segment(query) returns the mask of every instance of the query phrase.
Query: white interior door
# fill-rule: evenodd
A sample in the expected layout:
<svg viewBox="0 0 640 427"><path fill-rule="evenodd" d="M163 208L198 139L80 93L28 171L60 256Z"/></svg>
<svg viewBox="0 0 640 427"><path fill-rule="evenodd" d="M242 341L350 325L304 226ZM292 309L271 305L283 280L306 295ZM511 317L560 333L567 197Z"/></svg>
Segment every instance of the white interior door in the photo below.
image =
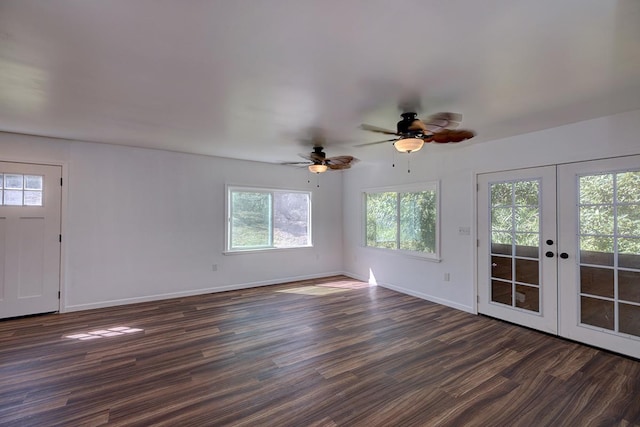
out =
<svg viewBox="0 0 640 427"><path fill-rule="evenodd" d="M556 334L557 330L557 264L555 259L556 247L556 168L551 166L478 175L478 312L518 324Z"/></svg>
<svg viewBox="0 0 640 427"><path fill-rule="evenodd" d="M13 317L59 310L60 268L61 180L61 166L0 162L0 318Z"/></svg>
<svg viewBox="0 0 640 427"><path fill-rule="evenodd" d="M560 335L572 339L635 357L640 359L640 156L627 157L569 164L558 167L559 246L562 257L559 261L560 300L562 307L559 318Z"/></svg>

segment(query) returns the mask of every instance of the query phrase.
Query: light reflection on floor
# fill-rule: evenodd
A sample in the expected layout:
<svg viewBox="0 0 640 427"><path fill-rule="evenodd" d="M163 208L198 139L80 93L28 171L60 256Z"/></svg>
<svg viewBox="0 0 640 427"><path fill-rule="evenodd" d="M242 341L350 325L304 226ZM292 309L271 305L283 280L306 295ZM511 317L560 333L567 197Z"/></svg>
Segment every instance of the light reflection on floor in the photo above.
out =
<svg viewBox="0 0 640 427"><path fill-rule="evenodd" d="M143 329L121 326L110 328L97 330L88 332L69 335L65 336L65 338L75 339L80 340L89 340L101 338L119 336L133 333L138 332L143 332Z"/></svg>
<svg viewBox="0 0 640 427"><path fill-rule="evenodd" d="M370 288L371 284L365 282L349 281L333 281L331 282L302 286L276 291L282 293L287 293L317 296L329 295L356 289Z"/></svg>

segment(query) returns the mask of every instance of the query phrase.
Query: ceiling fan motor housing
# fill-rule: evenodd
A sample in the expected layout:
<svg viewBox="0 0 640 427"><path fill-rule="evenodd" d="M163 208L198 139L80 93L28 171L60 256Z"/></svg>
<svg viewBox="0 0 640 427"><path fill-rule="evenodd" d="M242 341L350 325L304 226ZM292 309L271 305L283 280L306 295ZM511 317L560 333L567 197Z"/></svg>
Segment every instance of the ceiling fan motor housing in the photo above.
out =
<svg viewBox="0 0 640 427"><path fill-rule="evenodd" d="M423 132L420 130L414 130L410 129L411 125L417 120L419 120L417 117L417 113L413 112L405 112L400 115L404 118L397 123L397 133L404 136L420 136Z"/></svg>

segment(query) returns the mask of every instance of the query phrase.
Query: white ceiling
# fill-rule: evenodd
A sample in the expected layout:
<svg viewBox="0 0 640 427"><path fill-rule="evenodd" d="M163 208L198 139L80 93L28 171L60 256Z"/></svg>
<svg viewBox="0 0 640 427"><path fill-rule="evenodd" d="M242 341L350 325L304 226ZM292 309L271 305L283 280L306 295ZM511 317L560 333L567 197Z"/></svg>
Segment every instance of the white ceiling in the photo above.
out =
<svg viewBox="0 0 640 427"><path fill-rule="evenodd" d="M317 127L325 133L327 155L350 154L370 162L389 154L387 145L355 148L355 144L384 139L356 128L363 122L394 129L399 117L398 103L409 94L421 101L421 117L441 110L464 113L463 127L477 131L476 143L640 108L640 1L636 0L218 0L206 1L162 0L0 0L0 130L38 135L148 147L269 162L296 160L296 153L309 151L300 140Z"/></svg>

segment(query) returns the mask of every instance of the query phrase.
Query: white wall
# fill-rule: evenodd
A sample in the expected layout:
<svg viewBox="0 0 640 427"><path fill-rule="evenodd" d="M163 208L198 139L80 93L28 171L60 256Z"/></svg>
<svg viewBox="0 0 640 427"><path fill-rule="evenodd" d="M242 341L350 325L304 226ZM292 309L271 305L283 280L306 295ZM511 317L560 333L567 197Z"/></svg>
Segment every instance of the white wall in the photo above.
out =
<svg viewBox="0 0 640 427"><path fill-rule="evenodd" d="M471 312L475 311L474 259L475 255L475 177L477 173L587 160L640 153L640 110L485 143L438 146L433 144L426 145L421 151L411 155L411 173L407 173L405 155L396 156L396 167L391 169L392 149L386 147L390 163L353 169L344 179L344 270L355 278L368 279L371 271L379 284L417 296ZM363 189L375 187L434 180L441 180L441 250L442 262L438 263L410 258L363 247L361 195ZM471 236L458 235L458 226L471 227ZM450 282L444 282L444 275L450 272Z"/></svg>
<svg viewBox="0 0 640 427"><path fill-rule="evenodd" d="M67 175L63 217L63 281L61 286L63 310L68 311L260 285L337 273L342 270L342 195L342 172L321 175L320 188L308 183L305 170L275 165L128 147L0 133L0 160L61 163ZM313 210L314 248L224 256L225 188L226 183L313 191ZM217 264L217 271L213 271L212 264Z"/></svg>

